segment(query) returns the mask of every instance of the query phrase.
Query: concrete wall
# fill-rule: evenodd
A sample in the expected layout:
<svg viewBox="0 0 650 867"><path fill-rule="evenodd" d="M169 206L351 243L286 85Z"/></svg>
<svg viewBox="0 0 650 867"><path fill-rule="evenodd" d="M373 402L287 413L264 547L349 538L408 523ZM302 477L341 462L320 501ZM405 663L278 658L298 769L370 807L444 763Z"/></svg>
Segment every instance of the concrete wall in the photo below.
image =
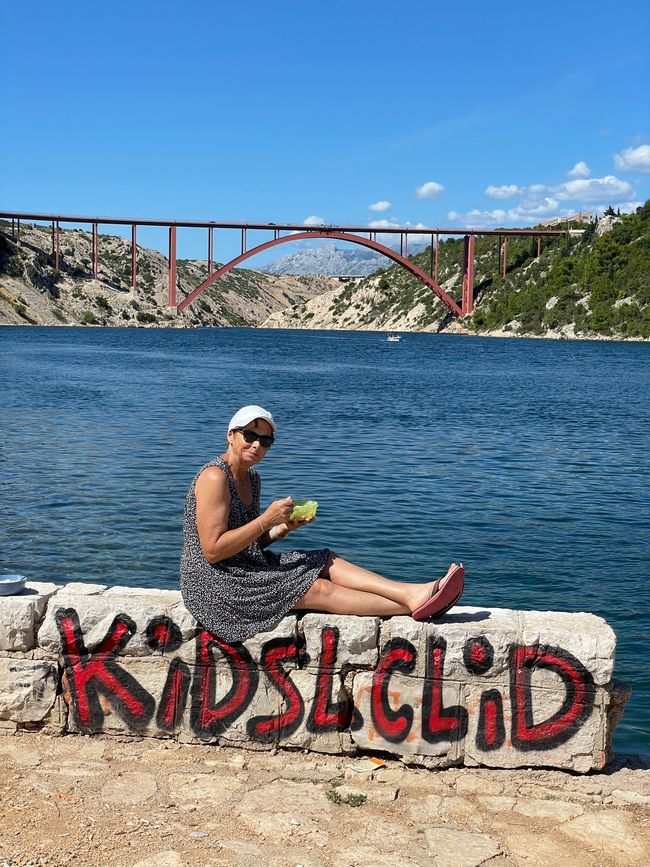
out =
<svg viewBox="0 0 650 867"><path fill-rule="evenodd" d="M329 753L388 752L431 767L480 764L493 767L550 766L583 772L603 767L608 758L610 739L629 693L612 679L616 639L607 622L593 615L458 607L439 624L418 624L408 617L381 618L310 614L284 617L275 630L231 646L201 629L183 606L179 592L74 583L66 586L29 582L21 595L0 598L0 729L40 728L52 733L75 732L176 738L181 741L229 744L255 749L290 747Z"/></svg>

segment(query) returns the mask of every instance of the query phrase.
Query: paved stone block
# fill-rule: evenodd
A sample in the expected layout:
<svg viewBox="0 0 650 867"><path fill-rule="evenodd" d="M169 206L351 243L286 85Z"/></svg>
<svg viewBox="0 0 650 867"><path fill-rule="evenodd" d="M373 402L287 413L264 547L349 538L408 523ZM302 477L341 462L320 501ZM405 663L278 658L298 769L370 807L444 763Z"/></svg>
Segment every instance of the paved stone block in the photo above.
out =
<svg viewBox="0 0 650 867"><path fill-rule="evenodd" d="M183 713L180 733L183 742L222 742L226 744L263 749L269 749L277 745L284 720L285 707L282 694L265 674L254 665L231 668L223 659L209 666L196 666L191 669L192 684L187 704Z"/></svg>
<svg viewBox="0 0 650 867"><path fill-rule="evenodd" d="M598 867L599 861L587 853L579 855L568 841L554 839L544 834L519 833L517 834L508 834L505 841L506 848L516 859L516 865L526 865L530 867L554 867L562 865L571 865L571 867Z"/></svg>
<svg viewBox="0 0 650 867"><path fill-rule="evenodd" d="M224 802L224 799L234 799L240 794L242 787L241 783L227 774L218 772L202 773L185 773L177 772L168 774L166 781L167 794L171 803L183 806L192 806L197 805L203 807Z"/></svg>
<svg viewBox="0 0 650 867"><path fill-rule="evenodd" d="M5 658L0 659L0 719L20 723L29 723L42 721L54 705L58 680L58 670L56 664L48 661L40 661L22 658L17 655L11 659Z"/></svg>
<svg viewBox="0 0 650 867"><path fill-rule="evenodd" d="M485 834L480 834L444 827L426 828L425 835L437 867L477 867L500 854L502 850L499 842Z"/></svg>
<svg viewBox="0 0 650 867"><path fill-rule="evenodd" d="M510 768L530 766L554 766L584 772L604 766L607 759L605 739L606 721L605 702L608 698L601 690L597 695L594 690L589 701L579 701L580 696L573 695L561 684L553 683L554 688L533 686L520 690L518 695L512 692L512 682L491 683L485 689L472 684L464 685L463 702L469 711L467 736L464 743L464 763L469 766L480 765L491 767Z"/></svg>
<svg viewBox="0 0 650 867"><path fill-rule="evenodd" d="M328 843L328 826L331 821L332 807L325 797L320 787L284 780L280 780L267 784L259 789L247 792L242 798L238 811L238 817L249 830L258 835L284 839L304 848L306 844L322 847Z"/></svg>
<svg viewBox="0 0 650 867"><path fill-rule="evenodd" d="M290 679L295 689L295 694L300 697L301 706L295 723L282 734L279 740L281 746L299 747L317 752L336 754L344 751L344 744L349 744L349 735L343 733L348 728L352 711L352 706L343 687L340 675L336 672L321 672L318 676L311 670L290 672ZM295 713L295 701L287 708L286 700L283 704L285 709Z"/></svg>
<svg viewBox="0 0 650 867"><path fill-rule="evenodd" d="M593 614L556 612L525 611L520 613L522 621L521 642L527 645L550 645L561 648L564 653L573 655L585 666L592 676L596 685L608 684L613 675L616 641L616 635L605 620Z"/></svg>
<svg viewBox="0 0 650 867"><path fill-rule="evenodd" d="M354 675L352 688L355 710L352 726L352 741L362 749L392 752L404 756L425 756L442 757L451 764L462 754L465 730L466 711L461 705L461 685L452 681L445 681L440 689L431 681L395 674L382 685L373 673L362 672Z"/></svg>
<svg viewBox="0 0 650 867"><path fill-rule="evenodd" d="M513 810L522 815L542 820L552 820L552 824L560 824L583 814L584 810L581 806L569 802L556 800L552 801L546 800L525 800L519 799Z"/></svg>
<svg viewBox="0 0 650 867"><path fill-rule="evenodd" d="M181 619L185 609L180 609L179 594L171 591L146 591L136 588L116 587L91 593L81 592L69 585L58 592L49 605L43 623L38 632L38 644L47 650L63 654L64 649L60 630L56 622L67 611L69 644L74 635L76 646L87 652L93 652L104 643L116 626L122 633L127 632L123 639L111 652L121 655L134 656L149 656L153 653L163 654L172 638L171 634L161 638L160 629L168 625L176 638L171 642L174 646L194 639L195 623L189 614ZM174 612L181 623L174 620Z"/></svg>
<svg viewBox="0 0 650 867"><path fill-rule="evenodd" d="M264 655L277 641L296 644L297 638L297 615L287 615L276 624L273 629L262 632L246 640L242 643L256 664L267 664L264 660ZM292 658L284 659L282 663L284 668L298 668L298 660L297 655Z"/></svg>
<svg viewBox="0 0 650 867"><path fill-rule="evenodd" d="M636 827L632 816L621 809L586 814L562 825L561 829L564 834L588 847L596 847L615 864L625 867L632 865L646 865L650 860L650 847L647 836L644 838Z"/></svg>
<svg viewBox="0 0 650 867"><path fill-rule="evenodd" d="M407 640L416 650L416 663L411 674L418 677L425 677L432 643L444 645L444 671L447 678L468 680L479 670L482 679L499 677L509 670L510 647L520 641L521 633L520 612L494 608L457 607L435 623L419 623L406 616L389 618L382 622L380 633L380 649L393 639Z"/></svg>
<svg viewBox="0 0 650 867"><path fill-rule="evenodd" d="M302 617L299 623L299 629L304 637L308 659L307 667L311 669L322 667L324 661L328 667L340 669L344 666L358 668L375 666L378 658L378 644L379 618L310 613Z"/></svg>
<svg viewBox="0 0 650 867"><path fill-rule="evenodd" d="M59 586L53 583L27 581L21 594L0 597L0 651L23 652L35 648L37 627L44 614L48 600L55 594Z"/></svg>
<svg viewBox="0 0 650 867"><path fill-rule="evenodd" d="M88 659L65 665L63 680L64 696L69 709L67 728L70 732L117 734L125 735L132 734L159 737L171 734L174 729L173 722L166 729L164 717L166 686L169 687L169 661L159 658L132 658L98 654Z"/></svg>

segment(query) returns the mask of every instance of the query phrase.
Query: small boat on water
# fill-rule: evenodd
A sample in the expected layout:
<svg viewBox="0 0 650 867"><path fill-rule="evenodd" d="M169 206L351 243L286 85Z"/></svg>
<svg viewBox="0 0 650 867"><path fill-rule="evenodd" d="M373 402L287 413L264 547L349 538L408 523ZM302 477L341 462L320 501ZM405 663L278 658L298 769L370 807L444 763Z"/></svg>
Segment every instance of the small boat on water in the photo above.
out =
<svg viewBox="0 0 650 867"><path fill-rule="evenodd" d="M392 333L389 333L386 339L387 342L397 342L401 340L401 335L396 335L391 332Z"/></svg>

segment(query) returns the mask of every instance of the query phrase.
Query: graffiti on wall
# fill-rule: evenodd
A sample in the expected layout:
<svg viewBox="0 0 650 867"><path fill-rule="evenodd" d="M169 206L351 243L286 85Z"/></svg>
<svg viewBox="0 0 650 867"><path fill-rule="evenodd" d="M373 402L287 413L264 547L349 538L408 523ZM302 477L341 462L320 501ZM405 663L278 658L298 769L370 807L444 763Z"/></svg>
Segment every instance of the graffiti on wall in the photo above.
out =
<svg viewBox="0 0 650 867"><path fill-rule="evenodd" d="M407 702L396 708L391 682L395 674L413 675L419 663L417 648L404 638L393 638L382 647L372 678L369 703L371 720L368 724L343 687L337 660L339 629L330 625L321 630L319 656L314 670L315 686L307 704L290 673L310 664L304 645L295 638L273 637L262 646L259 662L254 660L243 643L227 643L204 629L197 629L193 666L174 654L184 643L179 626L166 616L154 617L146 627L146 640L151 652L163 655L168 664L165 681L159 696L153 697L126 668L124 657L118 657L136 632L136 623L126 614L117 614L101 643L91 652L87 650L78 614L74 608L59 609L55 616L60 638L71 713L76 726L87 733L103 731L106 704L134 732L143 731L154 722L159 729L172 735L179 730L189 706L189 725L197 738L212 738L225 733L250 708L260 687L277 692L279 712L246 718L246 735L256 742L267 743L290 737L303 723L312 734L361 729L371 723L378 735L390 744L402 744L413 731L416 716L413 705ZM475 745L482 751L499 750L506 742L506 720L512 747L524 751L553 750L571 738L590 716L596 699L593 676L574 655L556 646L513 644L508 651L509 689L503 691L488 684L480 695ZM418 734L428 743L453 743L466 737L470 712L461 705L444 704L446 641L440 636L430 635L426 645L423 677L412 679L421 704ZM558 709L544 720L533 719L534 674L548 671L558 676L563 697ZM494 663L494 649L486 636L468 638L463 649L463 665L474 682L491 671Z"/></svg>

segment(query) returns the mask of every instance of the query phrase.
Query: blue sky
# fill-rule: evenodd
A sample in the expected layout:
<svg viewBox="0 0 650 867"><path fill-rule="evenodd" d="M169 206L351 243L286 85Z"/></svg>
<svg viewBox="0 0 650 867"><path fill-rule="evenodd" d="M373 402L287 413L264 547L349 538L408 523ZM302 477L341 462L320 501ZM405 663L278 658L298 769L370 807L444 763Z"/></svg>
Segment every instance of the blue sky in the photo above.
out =
<svg viewBox="0 0 650 867"><path fill-rule="evenodd" d="M2 4L0 210L151 218L371 224L522 226L581 209L601 210L609 204L627 211L650 196L650 16L647 2L519 2L446 4L373 0L252 0L248 2L117 0L103 4L64 0ZM179 256L205 256L205 233L187 230L179 234ZM239 237L217 233L215 255L219 261L238 252ZM166 249L162 232L141 230L138 242ZM266 259L293 252L286 244Z"/></svg>

